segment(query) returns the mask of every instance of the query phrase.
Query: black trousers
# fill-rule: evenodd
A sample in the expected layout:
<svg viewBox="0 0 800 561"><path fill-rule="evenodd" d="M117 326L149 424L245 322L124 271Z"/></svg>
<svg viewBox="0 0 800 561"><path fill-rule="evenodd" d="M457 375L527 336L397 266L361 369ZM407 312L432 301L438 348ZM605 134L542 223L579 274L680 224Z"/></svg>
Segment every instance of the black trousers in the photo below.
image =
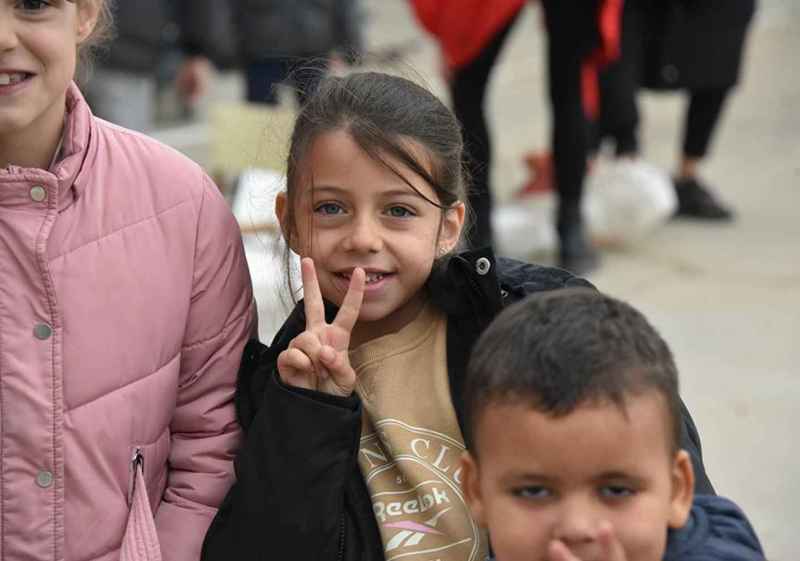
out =
<svg viewBox="0 0 800 561"><path fill-rule="evenodd" d="M552 147L555 177L559 200L558 204L557 223L559 227L581 221L580 206L586 172L587 158L589 151L589 124L583 107L581 70L583 61L597 43L597 0L543 0L548 46L547 60L548 64L549 94L552 112Z"/></svg>
<svg viewBox="0 0 800 561"><path fill-rule="evenodd" d="M456 71L450 85L450 91L454 112L462 126L466 155L467 170L470 176L469 205L473 213L473 224L467 236L470 247L477 248L493 245L491 218L493 199L490 181L492 154L491 140L485 112L485 101L489 78L508 35L518 17L518 13L494 37L474 60Z"/></svg>
<svg viewBox="0 0 800 561"><path fill-rule="evenodd" d="M648 2L629 1L625 3L622 25L621 58L604 69L600 75L601 104L599 118L593 129L592 144L595 150L605 139L614 142L617 155L636 155L640 149L638 135L640 116L636 97L639 89L640 78L643 74L643 54L650 19L652 15L647 11L653 9ZM684 157L701 158L707 154L730 90L728 87L688 90L689 99L683 127L682 153Z"/></svg>

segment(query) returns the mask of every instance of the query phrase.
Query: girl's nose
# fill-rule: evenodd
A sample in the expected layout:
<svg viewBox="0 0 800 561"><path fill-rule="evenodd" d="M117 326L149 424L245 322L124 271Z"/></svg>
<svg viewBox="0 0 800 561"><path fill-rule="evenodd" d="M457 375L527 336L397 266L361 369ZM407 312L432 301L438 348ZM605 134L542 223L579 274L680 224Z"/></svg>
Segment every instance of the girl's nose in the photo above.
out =
<svg viewBox="0 0 800 561"><path fill-rule="evenodd" d="M10 16L8 7L4 6L0 6L0 52L10 50L14 48L18 45L18 40L11 15Z"/></svg>
<svg viewBox="0 0 800 561"><path fill-rule="evenodd" d="M368 253L374 253L380 251L383 246L383 242L380 229L380 225L375 223L370 217L361 217L356 219L351 223L351 228L345 240L345 249L349 251Z"/></svg>

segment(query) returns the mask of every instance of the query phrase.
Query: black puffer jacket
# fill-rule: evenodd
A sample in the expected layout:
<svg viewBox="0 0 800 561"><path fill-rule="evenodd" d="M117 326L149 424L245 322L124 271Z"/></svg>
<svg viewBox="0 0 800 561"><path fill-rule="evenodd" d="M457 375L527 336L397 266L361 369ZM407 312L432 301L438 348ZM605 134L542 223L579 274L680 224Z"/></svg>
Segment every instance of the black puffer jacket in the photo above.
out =
<svg viewBox="0 0 800 561"><path fill-rule="evenodd" d="M247 438L236 460L237 482L229 492L207 534L202 559L206 561L292 559L315 560L384 561L384 552L370 497L357 462L362 410L358 395L342 398L286 386L279 381L276 368L277 355L305 328L302 305L297 306L269 347L252 340L245 349L236 396L237 410ZM501 258L497 260L487 251L454 255L432 275L427 286L432 300L447 314L447 361L451 395L459 423L463 424L463 374L474 341L503 307L532 293L569 287L592 287L588 282L559 269L541 267ZM698 433L688 412L684 407L684 432L681 444L692 456L700 492L714 493L703 469ZM332 306L328 311L332 320L336 311Z"/></svg>
<svg viewBox="0 0 800 561"><path fill-rule="evenodd" d="M729 88L738 82L748 28L756 9L756 0L627 0L624 9L625 15L624 26L642 27L636 31L644 40L639 52L643 59L641 63L641 82L644 87L658 90L687 89L691 90Z"/></svg>
<svg viewBox="0 0 800 561"><path fill-rule="evenodd" d="M234 20L239 40L239 48L242 59L246 62L264 61L273 57L310 57L325 56L336 50L347 56L361 48L361 16L358 0L231 0L234 12Z"/></svg>
<svg viewBox="0 0 800 561"><path fill-rule="evenodd" d="M233 36L232 13L228 0L122 0L114 3L114 23L115 31L113 39L99 57L98 65L115 70L139 73L151 73L162 55L170 49L179 48L187 54L202 54L221 66L228 66L234 62L236 44Z"/></svg>

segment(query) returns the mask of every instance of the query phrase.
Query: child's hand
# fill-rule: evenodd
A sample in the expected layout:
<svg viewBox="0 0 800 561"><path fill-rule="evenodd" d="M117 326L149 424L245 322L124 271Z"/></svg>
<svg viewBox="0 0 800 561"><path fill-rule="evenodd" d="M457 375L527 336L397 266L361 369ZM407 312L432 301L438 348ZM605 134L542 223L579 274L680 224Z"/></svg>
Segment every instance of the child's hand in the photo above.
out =
<svg viewBox="0 0 800 561"><path fill-rule="evenodd" d="M627 557L620 542L616 536L612 525L608 522L604 522L599 529L598 541L601 549L601 554L597 561L627 561ZM562 540L554 540L549 544L547 561L586 561L572 553Z"/></svg>
<svg viewBox="0 0 800 561"><path fill-rule="evenodd" d="M278 355L277 365L282 381L288 385L345 397L350 395L355 387L356 375L350 364L348 353L351 332L357 321L362 301L365 283L365 272L360 267L353 270L347 293L333 323L326 323L323 302L312 258L304 258L301 263L304 292L304 306L306 318L306 330L291 341L288 348Z"/></svg>

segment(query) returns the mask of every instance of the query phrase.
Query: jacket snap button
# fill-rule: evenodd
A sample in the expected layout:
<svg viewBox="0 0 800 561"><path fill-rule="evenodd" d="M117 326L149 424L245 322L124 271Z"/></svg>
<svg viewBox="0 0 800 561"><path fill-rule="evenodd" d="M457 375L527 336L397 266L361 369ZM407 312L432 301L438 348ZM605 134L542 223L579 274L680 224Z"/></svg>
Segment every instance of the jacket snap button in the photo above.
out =
<svg viewBox="0 0 800 561"><path fill-rule="evenodd" d="M37 324L34 329L34 335L37 339L41 340L45 340L49 338L52 334L52 329L46 322L41 324Z"/></svg>
<svg viewBox="0 0 800 561"><path fill-rule="evenodd" d="M51 486L53 482L53 474L48 471L40 471L36 477L36 483L39 487L43 488L47 488Z"/></svg>
<svg viewBox="0 0 800 561"><path fill-rule="evenodd" d="M491 268L491 264L489 260L485 257L480 257L476 262L476 270L479 275L486 275Z"/></svg>
<svg viewBox="0 0 800 561"><path fill-rule="evenodd" d="M671 64L666 64L662 69L662 76L665 81L670 84L677 82L679 77L679 70L675 65Z"/></svg>
<svg viewBox="0 0 800 561"><path fill-rule="evenodd" d="M40 202L44 201L47 197L47 192L45 188L38 185L31 188L30 192L30 196L32 200L36 202Z"/></svg>

